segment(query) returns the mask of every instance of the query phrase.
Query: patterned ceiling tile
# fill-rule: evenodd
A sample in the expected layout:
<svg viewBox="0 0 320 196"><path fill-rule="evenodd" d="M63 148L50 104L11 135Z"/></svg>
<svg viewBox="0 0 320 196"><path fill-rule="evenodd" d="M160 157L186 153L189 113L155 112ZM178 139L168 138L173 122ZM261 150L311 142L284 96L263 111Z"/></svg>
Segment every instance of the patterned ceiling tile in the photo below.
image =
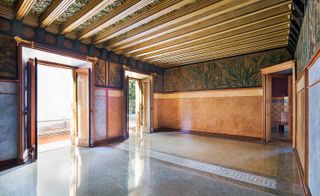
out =
<svg viewBox="0 0 320 196"><path fill-rule="evenodd" d="M122 5L127 0L117 0L115 1L111 4L103 9L98 13L88 20L80 25L80 26L75 29L74 31L78 32L82 30L83 29L96 21L103 16L105 16L105 15L116 7Z"/></svg>
<svg viewBox="0 0 320 196"><path fill-rule="evenodd" d="M0 0L0 4L2 5L14 7L16 5L17 1L18 0Z"/></svg>
<svg viewBox="0 0 320 196"><path fill-rule="evenodd" d="M76 0L76 2L74 3L69 7L68 8L63 14L58 17L54 23L57 24L61 24L67 20L73 15L77 12L81 10L81 8L85 6L89 1L90 0Z"/></svg>
<svg viewBox="0 0 320 196"><path fill-rule="evenodd" d="M50 0L37 0L37 1L33 6L30 11L30 14L34 15L38 17L40 17L44 12L52 3L54 1Z"/></svg>

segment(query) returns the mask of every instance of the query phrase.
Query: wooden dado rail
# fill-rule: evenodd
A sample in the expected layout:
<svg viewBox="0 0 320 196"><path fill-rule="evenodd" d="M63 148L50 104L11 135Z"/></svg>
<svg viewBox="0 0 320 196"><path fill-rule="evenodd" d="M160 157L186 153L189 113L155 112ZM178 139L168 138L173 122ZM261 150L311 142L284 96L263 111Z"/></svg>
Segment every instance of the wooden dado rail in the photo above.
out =
<svg viewBox="0 0 320 196"><path fill-rule="evenodd" d="M199 98L228 97L237 97L258 96L263 96L263 89L261 88L242 88L240 89L232 89L216 90L196 91L184 92L164 93L155 93L154 99L169 99L190 98Z"/></svg>

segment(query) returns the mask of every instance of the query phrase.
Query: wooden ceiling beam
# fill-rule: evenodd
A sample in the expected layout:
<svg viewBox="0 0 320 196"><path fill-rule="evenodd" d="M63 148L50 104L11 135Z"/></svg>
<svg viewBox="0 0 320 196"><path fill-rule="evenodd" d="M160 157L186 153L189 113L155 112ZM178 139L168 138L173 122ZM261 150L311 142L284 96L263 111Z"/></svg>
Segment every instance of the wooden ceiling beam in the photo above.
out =
<svg viewBox="0 0 320 196"><path fill-rule="evenodd" d="M197 52L199 53L190 54L185 56L183 55L177 56L173 56L169 58L165 58L152 61L153 62L166 62L171 61L175 62L179 60L185 61L189 59L196 59L209 58L213 55L223 53L229 53L240 48L247 48L252 47L250 48L254 49L254 47L260 46L271 43L274 44L284 41L288 43L288 37L286 36L280 36L275 38L262 40L260 42L254 41L250 41L246 43L239 45L226 45L225 47L221 47L211 48L210 50L204 51L201 53Z"/></svg>
<svg viewBox="0 0 320 196"><path fill-rule="evenodd" d="M289 21L278 23L269 25L268 23L263 25L259 24L260 25L254 25L258 27L253 30L252 31L249 27L247 31L243 31L235 30L224 33L221 33L215 36L213 36L200 40L197 42L195 42L184 44L179 47L172 47L165 50L160 50L160 51L144 53L136 56L134 54L133 56L141 60L145 60L157 57L165 56L169 54L175 55L177 52L189 50L194 49L200 46L218 43L223 43L226 41L230 41L236 39L259 35L263 34L267 34L271 32L275 32L281 30L290 28L289 27Z"/></svg>
<svg viewBox="0 0 320 196"><path fill-rule="evenodd" d="M54 0L53 2L45 12L41 15L39 23L41 28L45 28L54 22L65 10L75 2L75 0Z"/></svg>
<svg viewBox="0 0 320 196"><path fill-rule="evenodd" d="M60 30L61 34L65 34L70 32L86 21L91 18L98 13L103 9L108 6L115 2L115 0L92 0L86 5L78 12L72 16L66 21L62 24Z"/></svg>
<svg viewBox="0 0 320 196"><path fill-rule="evenodd" d="M182 8L175 11L171 14L163 16L140 27L132 30L115 38L111 40L108 40L105 44L110 50L112 46L113 47L121 45L138 38L144 36L160 29L167 28L179 22L189 19L207 12L211 10L215 7L217 6L217 2L221 2L221 0L203 0L200 4L199 1L198 1L192 4L186 6Z"/></svg>
<svg viewBox="0 0 320 196"><path fill-rule="evenodd" d="M221 54L215 55L214 58L209 58L204 60L198 59L198 60L196 59L191 61L181 62L175 64L173 63L167 64L161 63L163 64L156 64L159 66L165 68L174 67L179 66L188 65L206 62L215 60L220 59L232 57L242 55L246 55L254 53L268 50L276 48L275 47L275 45L271 44L269 45L259 46L252 50L252 48L238 50L227 54L227 55L223 53ZM277 44L277 48L285 47L287 45L283 44L285 45L278 47L278 45Z"/></svg>
<svg viewBox="0 0 320 196"><path fill-rule="evenodd" d="M112 48L116 51L127 50L124 48L133 47L138 44L141 44L148 41L153 40L157 38L165 36L167 37L172 34L176 35L178 31L179 32L183 32L187 33L194 30L207 27L207 26L216 22L220 19L225 18L222 20L228 20L228 18L231 18L238 13L236 10L244 9L252 4L259 2L259 0L233 0L229 1L224 1L216 3L214 8L196 17L191 18L188 20L184 20L169 27L165 29L161 29L139 38L126 43L117 47Z"/></svg>
<svg viewBox="0 0 320 196"><path fill-rule="evenodd" d="M283 47L287 46L288 41L286 40L282 40L284 41L277 41L273 43L266 43L262 45L245 45L237 47L234 47L229 50L223 51L216 51L209 56L207 53L207 57L188 59L180 59L180 61L176 60L173 62L157 62L153 64L158 65L162 67L175 66L179 66L187 64L193 64L195 63L209 61L222 58L226 58L238 55L253 53L266 50Z"/></svg>
<svg viewBox="0 0 320 196"><path fill-rule="evenodd" d="M38 0L20 0L18 3L17 7L16 8L16 19L18 20L22 20L29 12L32 7L36 2Z"/></svg>
<svg viewBox="0 0 320 196"><path fill-rule="evenodd" d="M259 36L233 42L229 42L221 45L214 45L196 50L178 54L166 57L158 58L156 58L152 60L146 62L150 63L158 61L162 61L180 59L186 59L196 57L194 58L204 57L208 54L210 54L215 51L223 51L226 49L230 49L235 48L238 46L244 46L250 44L254 45L258 45L261 43L265 43L274 42L280 40L287 40L288 38L288 30L286 30L286 31L267 36Z"/></svg>
<svg viewBox="0 0 320 196"><path fill-rule="evenodd" d="M274 37L288 35L289 28L287 27L288 28L277 29L274 31L267 34L262 33L256 34L248 34L247 36L239 38L240 37L226 38L216 41L210 42L206 44L196 45L198 46L183 49L178 51L165 54L166 55L156 56L152 57L143 59L144 61L146 60L151 63L152 59L158 59L169 58L173 56L175 57L180 55L184 55L188 56L190 54L194 54L196 50L196 52L210 49L215 48L222 48L229 45L241 45L253 40L257 41L266 39L270 39Z"/></svg>
<svg viewBox="0 0 320 196"><path fill-rule="evenodd" d="M87 38L104 29L132 14L141 9L147 5L153 2L153 0L132 0L128 1L124 1L126 2L124 4L119 6L112 10L106 15L96 21L95 22L84 29L79 33L79 39L83 39Z"/></svg>
<svg viewBox="0 0 320 196"><path fill-rule="evenodd" d="M105 41L120 35L140 26L149 22L161 16L171 12L195 1L193 0L164 0L158 4L143 12L119 24L118 24L112 28L107 29L106 31L101 33L97 35L93 38L93 44L97 44Z"/></svg>
<svg viewBox="0 0 320 196"><path fill-rule="evenodd" d="M194 37L190 37L190 39L182 39L181 41L172 43L168 43L164 46L158 46L146 49L147 50L138 51L140 52L134 54L143 54L143 53L147 54L160 53L167 50L174 51L175 49L184 48L189 45L190 46L195 45L198 43L203 43L208 42L215 39L221 39L228 36L232 36L236 34L246 33L247 32L256 30L262 28L285 22L289 23L289 19L288 15L285 13L279 15L268 18L267 18L250 23L246 24L238 25L235 27L230 26L226 26L226 29L217 29L216 32L212 32L211 34Z"/></svg>
<svg viewBox="0 0 320 196"><path fill-rule="evenodd" d="M161 45L178 43L194 39L194 38L206 36L209 34L212 34L212 32L218 32L223 30L221 29L227 30L228 28L243 25L274 16L285 13L289 16L291 11L288 6L289 2L285 0L284 2L272 6L268 6L263 8L256 11L246 12L245 14L241 14L241 10L235 16L230 19L226 16L221 16L216 20L211 20L207 22L210 24L200 24L200 27L195 26L180 30L180 31L167 34L162 36L139 44L135 44L134 46L130 47L125 46L121 48L127 48L120 50L116 49L115 51L126 55L132 53L140 51L149 48L156 48L157 46L161 47Z"/></svg>

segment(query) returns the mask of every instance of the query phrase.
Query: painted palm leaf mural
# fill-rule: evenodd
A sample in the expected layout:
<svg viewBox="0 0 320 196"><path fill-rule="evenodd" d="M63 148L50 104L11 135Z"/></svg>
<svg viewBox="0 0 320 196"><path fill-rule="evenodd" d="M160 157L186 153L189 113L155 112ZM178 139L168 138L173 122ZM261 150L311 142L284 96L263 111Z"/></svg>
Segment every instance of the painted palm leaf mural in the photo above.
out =
<svg viewBox="0 0 320 196"><path fill-rule="evenodd" d="M217 89L232 88L241 88L261 86L261 77L260 70L264 67L270 66L290 60L291 56L286 49L278 49L276 50L268 51L234 57L197 64L189 65L167 69L164 75L164 92L199 90Z"/></svg>

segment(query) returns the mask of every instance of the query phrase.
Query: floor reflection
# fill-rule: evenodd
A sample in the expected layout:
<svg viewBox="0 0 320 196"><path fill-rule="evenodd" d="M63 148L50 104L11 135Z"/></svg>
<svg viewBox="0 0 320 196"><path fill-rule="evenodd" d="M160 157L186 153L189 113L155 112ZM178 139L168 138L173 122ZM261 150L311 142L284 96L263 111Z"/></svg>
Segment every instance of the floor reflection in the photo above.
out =
<svg viewBox="0 0 320 196"><path fill-rule="evenodd" d="M184 147L184 141L190 145L199 144L199 138L190 136L185 139L183 135L171 135L171 137L176 138L174 144L168 139L166 134L148 134L136 133L124 142L111 145L92 148L85 148L69 147L40 153L38 161L8 170L0 172L0 195L16 195L37 196L92 195L280 195L301 195L302 191L300 186L289 179L282 179L269 175L256 175L245 170L231 169L223 165L218 166L211 163L213 157L207 158L208 162L199 162L205 155L209 156L210 152L202 151L207 149L198 149L194 146L200 156L196 158L189 148L190 153L182 150L173 150L173 146L178 149ZM281 148L272 151L260 150L265 158L278 156L281 161L273 165L274 169L280 171L282 167L277 164L290 163L289 152ZM230 145L226 140L224 148L219 150L226 152ZM255 184L249 181L254 175ZM244 148L251 144L243 143ZM273 182L277 184L262 184ZM221 155L217 154L217 161ZM288 170L293 169L290 164ZM180 152L185 152L182 157ZM161 145L167 145L166 149ZM249 178L247 182L243 178Z"/></svg>

